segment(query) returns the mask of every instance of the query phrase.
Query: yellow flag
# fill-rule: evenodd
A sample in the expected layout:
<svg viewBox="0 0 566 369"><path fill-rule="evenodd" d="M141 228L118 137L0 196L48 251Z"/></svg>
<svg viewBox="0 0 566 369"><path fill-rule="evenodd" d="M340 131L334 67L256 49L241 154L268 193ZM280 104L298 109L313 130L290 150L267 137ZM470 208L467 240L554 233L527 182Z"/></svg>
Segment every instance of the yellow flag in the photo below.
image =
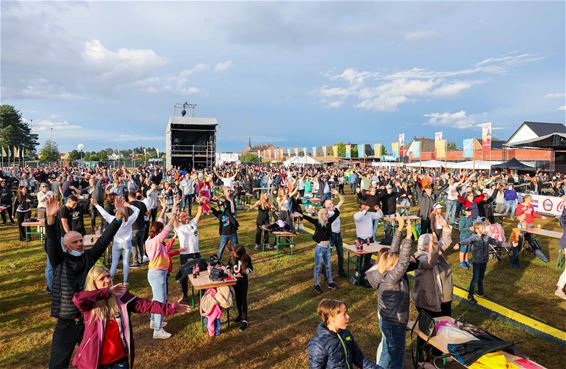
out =
<svg viewBox="0 0 566 369"><path fill-rule="evenodd" d="M13 148L14 158L19 156L19 153L17 147L14 146Z"/></svg>
<svg viewBox="0 0 566 369"><path fill-rule="evenodd" d="M338 157L338 147L337 145L333 145L332 148L333 152L333 156L336 157Z"/></svg>
<svg viewBox="0 0 566 369"><path fill-rule="evenodd" d="M4 147L2 145L2 149L1 152L2 150L2 155L3 157L7 156L7 154Z"/></svg>

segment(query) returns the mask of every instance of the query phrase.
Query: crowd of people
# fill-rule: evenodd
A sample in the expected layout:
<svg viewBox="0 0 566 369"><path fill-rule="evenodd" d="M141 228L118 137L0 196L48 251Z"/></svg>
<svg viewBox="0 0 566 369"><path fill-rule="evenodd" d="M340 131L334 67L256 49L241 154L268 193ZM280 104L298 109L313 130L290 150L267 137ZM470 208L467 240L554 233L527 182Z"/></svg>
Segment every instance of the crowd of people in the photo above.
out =
<svg viewBox="0 0 566 369"><path fill-rule="evenodd" d="M468 291L468 302L477 303L476 296L485 297L484 278L487 263L494 247L509 250L511 267L521 269L520 250L528 246L543 262L549 259L533 235L523 230L534 227L535 219L545 217L534 210L529 193L551 192L556 196L564 196L566 181L564 175L543 173L536 175L474 171L454 171L367 167L362 165L294 167L255 164L222 166L211 170L185 170L155 166L133 168L79 167L8 168L0 174L0 213L4 225L17 219L20 241L28 236L23 223L31 218L44 219L46 224L46 286L52 298L51 315L57 319L52 344L49 368L67 368L71 360L77 368L131 368L134 360L134 344L129 314L133 312L149 314L154 339L166 339L172 336L165 329L164 315L189 312L188 280L180 279L182 299L170 304L168 280L174 266L173 257L178 254L181 266L203 259L199 246L199 221L207 215L218 221L218 249L212 259L220 265L227 249L226 268L237 280L234 290L238 314L236 321L242 331L248 328L248 277L253 271L252 256L238 239L239 211L257 209L254 252L271 248L269 237L272 230L299 232L310 226L315 245L313 264L313 288L316 295L324 292L319 279L322 272L329 290L340 288L332 269L332 252L337 253L337 276L346 279L341 221L345 190L355 197L359 207L353 216L355 227L355 243L361 247L379 242L382 246L373 266L370 253L363 257L361 272L352 278L355 283L376 290L382 340L377 350L376 363L364 356L346 327L349 319L346 305L339 300L325 299L319 303L318 313L322 321L308 347L310 367L402 368L405 354L405 332L409 317L410 291L406 272L415 270L412 299L417 309L433 316L451 316L452 288L452 268L446 256L451 245L459 254L458 268L472 269ZM152 296L151 302L132 295L128 289L129 270L146 265ZM516 225L508 238L494 214L503 214ZM557 282L556 296L565 299L566 271ZM98 240L87 250L82 243L88 227ZM405 219L411 207L417 207L418 222ZM122 283L113 284L121 258ZM566 254L566 236L560 240L561 253ZM109 269L96 264L100 258L105 259ZM377 233L383 223L383 238L378 240ZM559 223L566 226L565 209ZM457 228L459 236L455 244L452 239ZM217 334L213 324L211 334Z"/></svg>

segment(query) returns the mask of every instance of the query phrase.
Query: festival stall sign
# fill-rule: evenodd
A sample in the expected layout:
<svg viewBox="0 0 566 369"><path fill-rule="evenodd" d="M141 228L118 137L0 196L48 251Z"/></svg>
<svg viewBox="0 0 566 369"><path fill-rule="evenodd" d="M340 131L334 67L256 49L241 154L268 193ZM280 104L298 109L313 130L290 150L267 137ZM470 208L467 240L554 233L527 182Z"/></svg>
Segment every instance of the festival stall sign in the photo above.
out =
<svg viewBox="0 0 566 369"><path fill-rule="evenodd" d="M464 158L473 158L474 154L473 139L464 139L463 142L463 154Z"/></svg>
<svg viewBox="0 0 566 369"><path fill-rule="evenodd" d="M346 145L345 157L349 159L350 157L351 159L351 145L349 144Z"/></svg>
<svg viewBox="0 0 566 369"><path fill-rule="evenodd" d="M411 146L412 158L415 159L420 159L421 155L421 142L419 141L413 141L412 145Z"/></svg>
<svg viewBox="0 0 566 369"><path fill-rule="evenodd" d="M391 142L392 154L392 155L395 160L399 159L399 142L393 142L392 144Z"/></svg>
<svg viewBox="0 0 566 369"><path fill-rule="evenodd" d="M333 155L334 157L338 158L338 145L333 145L332 147Z"/></svg>
<svg viewBox="0 0 566 369"><path fill-rule="evenodd" d="M485 151L490 151L491 149L491 139L492 123L490 122L486 122L488 123L484 123L481 125L482 129L482 150Z"/></svg>
<svg viewBox="0 0 566 369"><path fill-rule="evenodd" d="M382 157L381 156L383 150L382 149L383 145L378 143L375 143L373 146L373 152L374 150L373 156L376 158Z"/></svg>
<svg viewBox="0 0 566 369"><path fill-rule="evenodd" d="M435 142L435 145L436 159L446 159L446 152L447 144L447 140L442 140L442 139Z"/></svg>
<svg viewBox="0 0 566 369"><path fill-rule="evenodd" d="M398 138L399 146L399 156L401 157L405 156L404 148L405 142L405 135L404 133L400 133Z"/></svg>
<svg viewBox="0 0 566 369"><path fill-rule="evenodd" d="M358 158L365 158L365 144L359 144L357 145L358 151Z"/></svg>
<svg viewBox="0 0 566 369"><path fill-rule="evenodd" d="M549 214L557 217L561 216L564 206L563 201L561 197L549 196L530 194L531 198L531 202L534 208L537 213ZM518 193L519 198L523 199L521 198L527 194L522 193Z"/></svg>

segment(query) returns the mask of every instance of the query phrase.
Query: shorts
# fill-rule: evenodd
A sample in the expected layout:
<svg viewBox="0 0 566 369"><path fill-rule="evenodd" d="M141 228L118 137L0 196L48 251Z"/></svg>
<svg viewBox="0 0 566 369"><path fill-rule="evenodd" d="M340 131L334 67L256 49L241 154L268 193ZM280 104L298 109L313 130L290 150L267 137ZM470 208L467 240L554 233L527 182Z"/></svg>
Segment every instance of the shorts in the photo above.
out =
<svg viewBox="0 0 566 369"><path fill-rule="evenodd" d="M469 249L469 245L460 245L459 252L463 253L467 253Z"/></svg>

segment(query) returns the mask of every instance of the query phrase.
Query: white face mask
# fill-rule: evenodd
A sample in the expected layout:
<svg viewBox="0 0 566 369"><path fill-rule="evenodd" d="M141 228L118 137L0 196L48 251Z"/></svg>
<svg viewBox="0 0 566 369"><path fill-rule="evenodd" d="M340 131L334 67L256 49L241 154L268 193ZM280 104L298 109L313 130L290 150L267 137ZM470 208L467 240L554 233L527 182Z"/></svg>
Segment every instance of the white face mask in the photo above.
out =
<svg viewBox="0 0 566 369"><path fill-rule="evenodd" d="M84 253L84 249L83 251L71 250L69 252L70 255L75 256L80 256Z"/></svg>

